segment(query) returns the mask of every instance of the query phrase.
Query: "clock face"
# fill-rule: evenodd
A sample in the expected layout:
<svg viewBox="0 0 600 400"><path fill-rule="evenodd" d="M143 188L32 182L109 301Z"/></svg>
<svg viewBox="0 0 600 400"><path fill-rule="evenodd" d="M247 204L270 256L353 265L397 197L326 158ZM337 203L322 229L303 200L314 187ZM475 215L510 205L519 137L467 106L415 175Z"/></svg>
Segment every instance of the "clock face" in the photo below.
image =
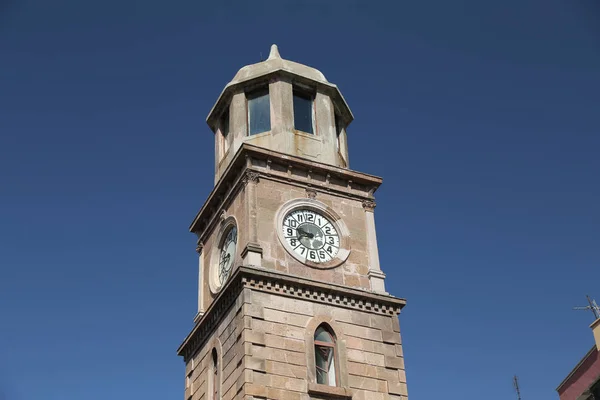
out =
<svg viewBox="0 0 600 400"><path fill-rule="evenodd" d="M330 261L337 255L340 248L340 237L336 226L328 219L320 213L309 209L297 209L287 214L283 220L282 231L284 239L291 247L296 254L304 261L310 261L314 263L325 263Z"/></svg>
<svg viewBox="0 0 600 400"><path fill-rule="evenodd" d="M219 284L222 285L228 278L232 269L236 253L237 237L237 228L234 226L229 229L229 230L224 237L220 248L220 252L218 270L218 276Z"/></svg>

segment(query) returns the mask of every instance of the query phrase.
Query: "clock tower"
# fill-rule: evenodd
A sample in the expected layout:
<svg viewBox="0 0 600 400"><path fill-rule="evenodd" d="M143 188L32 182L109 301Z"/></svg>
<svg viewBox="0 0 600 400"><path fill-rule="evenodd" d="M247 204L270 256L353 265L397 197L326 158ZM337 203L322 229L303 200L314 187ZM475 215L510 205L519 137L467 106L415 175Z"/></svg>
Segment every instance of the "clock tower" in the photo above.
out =
<svg viewBox="0 0 600 400"><path fill-rule="evenodd" d="M215 136L215 187L189 227L198 237L198 309L193 328L178 349L186 365L185 400L274 399L288 400L301 399L407 399L407 391L398 315L406 301L388 294L384 285L385 276L380 267L374 217L375 204L374 193L382 182L381 178L350 169L347 142L347 128L353 116L339 89L316 69L281 58L274 44L266 61L243 67L225 87L208 116L207 121Z"/></svg>

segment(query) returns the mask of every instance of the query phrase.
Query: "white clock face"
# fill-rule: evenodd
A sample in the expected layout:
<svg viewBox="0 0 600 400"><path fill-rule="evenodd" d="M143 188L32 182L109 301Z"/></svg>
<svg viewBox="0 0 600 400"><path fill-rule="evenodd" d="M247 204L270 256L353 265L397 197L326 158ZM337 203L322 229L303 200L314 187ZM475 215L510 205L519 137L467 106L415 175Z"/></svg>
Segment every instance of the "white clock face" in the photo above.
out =
<svg viewBox="0 0 600 400"><path fill-rule="evenodd" d="M218 271L218 279L220 286L226 281L230 274L232 269L235 258L236 253L237 237L237 228L234 226L229 229L229 230L225 236L221 245L220 250L219 262Z"/></svg>
<svg viewBox="0 0 600 400"><path fill-rule="evenodd" d="M325 263L331 261L337 254L340 248L340 237L338 231L333 223L320 213L309 209L297 209L287 214L283 220L282 230L284 239L298 256L305 261L310 261L316 263Z"/></svg>

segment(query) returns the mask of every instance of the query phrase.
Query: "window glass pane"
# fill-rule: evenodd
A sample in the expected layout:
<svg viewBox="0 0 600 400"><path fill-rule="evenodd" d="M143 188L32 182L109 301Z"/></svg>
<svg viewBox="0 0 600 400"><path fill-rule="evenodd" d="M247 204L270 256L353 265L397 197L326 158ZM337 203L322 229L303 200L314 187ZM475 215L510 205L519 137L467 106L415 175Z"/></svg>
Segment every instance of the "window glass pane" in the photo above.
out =
<svg viewBox="0 0 600 400"><path fill-rule="evenodd" d="M331 351L330 356L329 362L328 379L328 384L331 386L336 386L336 380L335 363L333 359L333 351Z"/></svg>
<svg viewBox="0 0 600 400"><path fill-rule="evenodd" d="M313 134L313 118L312 114L313 106L313 102L311 97L306 95L294 92L293 98L294 118L294 125L295 129L304 132L308 133Z"/></svg>
<svg viewBox="0 0 600 400"><path fill-rule="evenodd" d="M270 112L270 105L268 89L264 89L248 95L249 128L249 134L252 135L268 131L271 129Z"/></svg>
<svg viewBox="0 0 600 400"><path fill-rule="evenodd" d="M333 364L333 349L329 347L325 346L320 346L316 345L315 348L315 361L317 377L317 383L329 385L331 380L329 376L329 372L331 369L331 364ZM334 386L335 384L335 375L334 377Z"/></svg>
<svg viewBox="0 0 600 400"><path fill-rule="evenodd" d="M329 343L333 343L333 340L330 334L321 326L316 330L314 340L317 341L325 342Z"/></svg>

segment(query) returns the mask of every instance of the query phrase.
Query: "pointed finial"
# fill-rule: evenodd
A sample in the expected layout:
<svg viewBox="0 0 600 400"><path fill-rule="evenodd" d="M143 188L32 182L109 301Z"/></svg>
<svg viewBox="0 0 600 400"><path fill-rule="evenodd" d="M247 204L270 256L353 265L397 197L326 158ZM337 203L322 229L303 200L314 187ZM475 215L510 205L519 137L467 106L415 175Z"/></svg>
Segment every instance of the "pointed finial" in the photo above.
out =
<svg viewBox="0 0 600 400"><path fill-rule="evenodd" d="M268 59L269 60L277 58L281 58L278 48L276 44L274 44L271 46L270 53Z"/></svg>

